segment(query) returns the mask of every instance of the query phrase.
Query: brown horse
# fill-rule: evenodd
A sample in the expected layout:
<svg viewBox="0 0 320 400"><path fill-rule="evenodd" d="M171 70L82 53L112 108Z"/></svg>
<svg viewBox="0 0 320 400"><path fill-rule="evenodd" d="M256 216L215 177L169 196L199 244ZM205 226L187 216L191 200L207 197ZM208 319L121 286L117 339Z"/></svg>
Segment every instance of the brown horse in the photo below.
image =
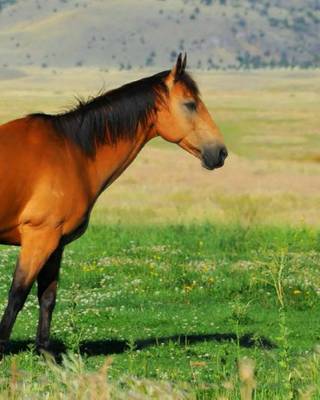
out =
<svg viewBox="0 0 320 400"><path fill-rule="evenodd" d="M147 142L158 135L169 141L177 144L201 160L204 167L212 169L221 167L227 155L227 151L220 133L199 96L198 88L186 70L186 57L179 56L174 68L120 87L91 100L80 104L69 112L57 115L33 114L0 126L0 244L22 245L8 297L8 303L0 325L0 355L4 350L5 344L9 338L18 313L21 309L35 280L37 280L40 311L36 342L38 349L47 349L49 342L50 322L55 303L58 275L64 246L82 235L87 227L91 210L101 192L113 182L129 165Z"/></svg>

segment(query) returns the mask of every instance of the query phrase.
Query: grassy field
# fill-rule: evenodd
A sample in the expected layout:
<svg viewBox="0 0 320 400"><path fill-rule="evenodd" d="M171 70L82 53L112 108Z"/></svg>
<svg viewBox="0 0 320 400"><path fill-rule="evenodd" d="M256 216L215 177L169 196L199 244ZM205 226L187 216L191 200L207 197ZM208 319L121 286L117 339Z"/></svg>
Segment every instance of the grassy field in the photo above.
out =
<svg viewBox="0 0 320 400"><path fill-rule="evenodd" d="M320 232L318 227L319 185L319 113L320 73L316 71L261 71L251 72L199 74L198 79L204 99L225 136L231 155L224 169L211 173L201 169L198 161L174 146L157 140L147 146L134 164L100 199L93 215L92 225L85 236L67 248L63 264L57 306L53 322L53 349L58 355L58 364L41 359L34 353L33 342L37 320L37 300L33 291L17 322L7 354L0 367L0 398L131 399L249 399L255 386L254 399L320 399L320 326L318 321L320 308ZM54 111L69 103L73 93L88 95L96 92L104 79L106 88L145 74L139 73L105 73L93 70L47 71L25 70L26 77L1 81L0 122L34 111ZM17 249L0 247L0 312L4 309L6 294L9 287Z"/></svg>
<svg viewBox="0 0 320 400"><path fill-rule="evenodd" d="M246 356L256 361L257 384L257 399L279 398L288 399L300 389L305 391L319 379L320 355L316 346L320 336L319 318L320 306L319 292L320 232L311 229L265 228L244 228L238 225L223 226L203 224L194 226L175 225L162 227L92 226L87 235L67 249L61 277L58 303L53 322L53 336L56 341L54 349L82 355L84 371L96 371L103 366L106 356L112 355L112 362L107 374L112 382L127 376L144 379L173 382L182 389L184 382L191 398L196 393L199 399L216 398L223 395L230 399L239 398L239 381L236 362ZM24 386L30 380L29 385L39 389L39 380L47 368L32 351L32 344L37 318L37 297L32 294L16 325L8 357L3 361L0 376L2 387L6 386L6 378L10 376L13 359L17 369L26 371L21 378ZM16 250L2 249L1 298L5 298L8 289ZM314 386L315 393L320 397L320 386ZM48 375L49 382L58 378ZM79 367L78 362L69 373Z"/></svg>

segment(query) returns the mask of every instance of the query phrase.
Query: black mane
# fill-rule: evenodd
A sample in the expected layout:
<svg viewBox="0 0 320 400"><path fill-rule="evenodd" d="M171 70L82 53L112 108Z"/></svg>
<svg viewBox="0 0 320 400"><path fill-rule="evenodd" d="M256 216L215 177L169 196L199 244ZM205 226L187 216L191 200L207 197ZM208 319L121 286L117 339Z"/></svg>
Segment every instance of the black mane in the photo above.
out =
<svg viewBox="0 0 320 400"><path fill-rule="evenodd" d="M42 113L31 114L31 118L39 118L50 121L56 132L68 138L81 148L88 155L94 155L98 145L107 143L114 144L119 140L124 139L133 139L137 131L139 125L144 128L152 114L156 114L156 105L157 101L163 101L168 94L168 90L164 79L169 75L170 71L164 71L157 74L125 85L117 89L112 90L87 101L80 100L74 108L64 113L53 115ZM199 94L197 86L188 73L184 73L179 79L187 88L196 99Z"/></svg>

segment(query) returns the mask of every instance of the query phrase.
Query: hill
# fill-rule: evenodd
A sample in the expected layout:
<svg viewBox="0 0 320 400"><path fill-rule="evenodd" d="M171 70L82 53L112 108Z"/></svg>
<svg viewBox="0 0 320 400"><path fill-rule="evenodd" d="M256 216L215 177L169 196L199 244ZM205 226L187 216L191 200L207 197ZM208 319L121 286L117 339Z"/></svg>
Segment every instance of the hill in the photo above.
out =
<svg viewBox="0 0 320 400"><path fill-rule="evenodd" d="M320 4L318 0L264 0L260 1L252 0L124 0L120 2L116 0L49 0L0 0L0 27L1 68L31 65L39 65L43 67L98 66L108 68L129 69L135 67L156 66L168 66L175 58L179 51L188 51L191 66L203 69L276 66L320 67Z"/></svg>

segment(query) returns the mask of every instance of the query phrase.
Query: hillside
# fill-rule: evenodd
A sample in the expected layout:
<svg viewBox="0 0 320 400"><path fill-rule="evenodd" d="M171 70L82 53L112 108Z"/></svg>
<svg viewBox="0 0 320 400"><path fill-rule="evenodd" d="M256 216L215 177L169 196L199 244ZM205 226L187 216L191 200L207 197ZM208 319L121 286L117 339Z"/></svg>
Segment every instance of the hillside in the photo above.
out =
<svg viewBox="0 0 320 400"><path fill-rule="evenodd" d="M0 68L11 68L30 65L48 67L95 66L110 68L129 69L133 67L158 66L168 66L180 51L188 51L191 66L204 69L249 67L280 66L320 67L320 2L316 0L264 0L260 1L252 0L124 0L120 2L116 0L103 1L99 0L0 0L0 41L1 55Z"/></svg>

